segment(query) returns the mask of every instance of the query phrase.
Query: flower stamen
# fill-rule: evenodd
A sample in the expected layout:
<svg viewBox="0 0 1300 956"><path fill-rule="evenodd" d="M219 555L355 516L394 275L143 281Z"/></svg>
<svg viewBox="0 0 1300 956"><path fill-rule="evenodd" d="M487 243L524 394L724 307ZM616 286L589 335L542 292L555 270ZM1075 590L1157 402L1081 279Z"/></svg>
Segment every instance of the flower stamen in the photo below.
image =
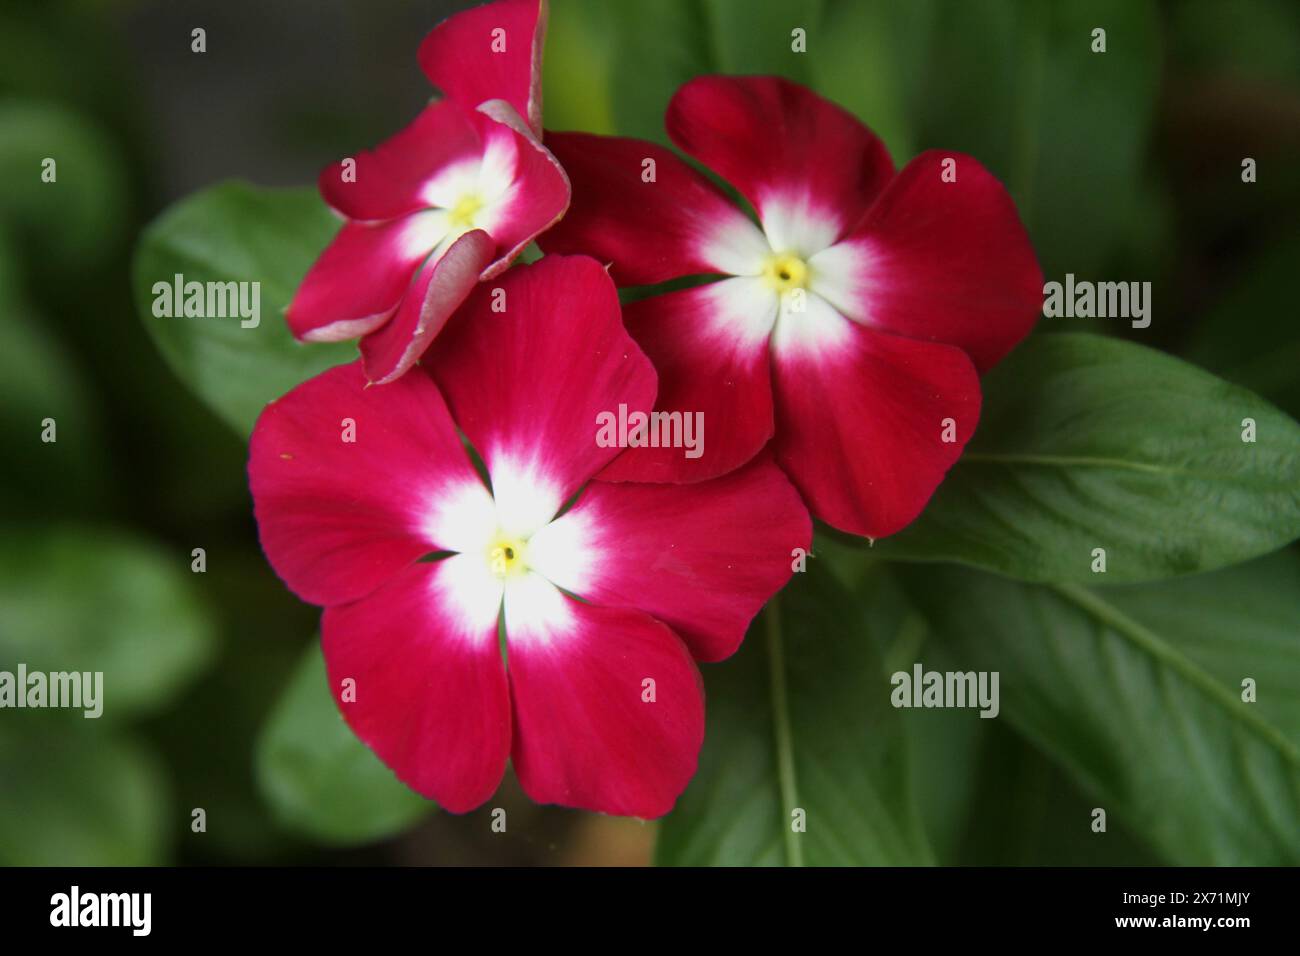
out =
<svg viewBox="0 0 1300 956"><path fill-rule="evenodd" d="M476 193L467 193L459 198L450 211L450 221L454 228L467 229L473 227L475 218L485 205L483 198Z"/></svg>
<svg viewBox="0 0 1300 956"><path fill-rule="evenodd" d="M763 263L762 276L774 290L782 294L798 288L805 288L809 278L809 269L807 263L797 255L790 253L781 253L770 257Z"/></svg>
<svg viewBox="0 0 1300 956"><path fill-rule="evenodd" d="M503 580L513 575L521 573L528 568L524 559L524 541L515 538L499 535L489 546L487 550L488 563L493 575Z"/></svg>

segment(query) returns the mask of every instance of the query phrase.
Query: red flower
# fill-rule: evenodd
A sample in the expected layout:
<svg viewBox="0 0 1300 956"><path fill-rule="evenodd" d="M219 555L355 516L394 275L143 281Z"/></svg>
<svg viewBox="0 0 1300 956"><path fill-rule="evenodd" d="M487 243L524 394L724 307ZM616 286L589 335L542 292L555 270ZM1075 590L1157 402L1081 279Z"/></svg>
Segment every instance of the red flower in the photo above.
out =
<svg viewBox="0 0 1300 956"><path fill-rule="evenodd" d="M546 0L498 0L460 12L441 23L423 40L418 53L419 63L427 78L448 97L467 105L474 105L495 99L506 101L537 137L542 133L541 65L548 10Z"/></svg>
<svg viewBox="0 0 1300 956"><path fill-rule="evenodd" d="M549 256L500 278L507 311L494 310L494 289L480 285L445 330L421 367L385 388L369 388L357 362L311 379L265 409L252 435L249 472L262 545L274 569L300 598L325 607L321 632L331 687L352 729L410 786L455 812L467 811L492 796L509 758L533 800L652 818L668 811L693 773L703 734L703 696L694 660L715 661L733 653L757 610L791 576L791 549L809 546L810 517L786 477L764 456L727 477L686 487L589 481L620 451L596 442L598 416L620 405L649 412L656 392L655 372L622 326L614 284L594 259ZM490 484L479 478L456 429L481 455ZM498 642L499 616L504 630L505 666ZM342 691L348 678L355 682L355 701Z"/></svg>
<svg viewBox="0 0 1300 956"><path fill-rule="evenodd" d="M416 362L453 312L478 282L500 274L535 236L563 215L570 197L564 170L540 142L540 60L546 8L537 0L502 0L454 16L434 29L421 46L420 61L430 78L448 97L429 106L409 126L371 152L332 165L321 173L319 187L327 203L348 221L306 275L286 314L293 335L308 341L337 341L360 337L366 377L379 384L395 380Z"/></svg>
<svg viewBox="0 0 1300 956"><path fill-rule="evenodd" d="M883 144L851 115L804 88L776 77L701 77L681 87L668 107L666 125L673 142L733 185L757 211L761 229L708 181L669 151L639 140L548 132L546 142L562 162L574 185L573 204L565 219L539 241L547 251L583 251L609 263L619 285L651 284L690 275L721 273L731 278L638 301L625 310L628 330L653 361L660 377L659 408L670 411L702 411L711 428L710 454L692 461L652 447L628 451L601 474L607 480L690 482L721 475L750 460L768 441L816 516L841 529L874 538L897 532L919 514L977 426L981 398L977 373L992 366L1029 332L1041 307L1042 276L1023 227L1005 190L975 159L954 153L926 152L896 174Z"/></svg>

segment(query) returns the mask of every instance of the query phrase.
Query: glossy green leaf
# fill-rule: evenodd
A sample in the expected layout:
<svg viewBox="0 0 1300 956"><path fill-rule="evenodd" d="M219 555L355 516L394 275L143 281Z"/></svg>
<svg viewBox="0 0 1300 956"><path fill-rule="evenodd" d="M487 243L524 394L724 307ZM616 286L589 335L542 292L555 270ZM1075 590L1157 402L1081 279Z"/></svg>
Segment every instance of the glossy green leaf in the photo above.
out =
<svg viewBox="0 0 1300 956"><path fill-rule="evenodd" d="M10 668L23 662L31 672L103 672L102 721L115 721L163 706L211 660L213 635L207 610L195 595L189 550L171 552L121 533L70 528L8 531L0 545L0 666Z"/></svg>
<svg viewBox="0 0 1300 956"><path fill-rule="evenodd" d="M1213 569L1265 554L1300 536L1300 425L1254 394L1170 356L1131 343L1087 334L1056 334L1033 337L984 380L984 406L976 436L919 519L901 533L876 545L881 557L955 561L1027 580L1094 584L1136 582ZM1096 548L1105 550L1106 573L1094 573ZM1243 421L1254 420L1255 442L1243 441Z"/></svg>
<svg viewBox="0 0 1300 956"><path fill-rule="evenodd" d="M910 789L908 749L898 711L890 707L888 679L872 631L902 626L904 605L884 591L874 596L871 615L814 561L755 622L740 653L726 663L704 666L708 705L708 725L698 773L660 828L658 863L668 865L902 865L932 862ZM802 811L806 832L795 832L796 811Z"/></svg>
<svg viewBox="0 0 1300 956"><path fill-rule="evenodd" d="M1094 833L1092 811L1097 804L1059 765L1003 720L968 720L970 715L954 710L911 711L926 717L933 734L918 741L916 752L927 762L928 774L917 779L934 804L952 789L943 823L953 829L942 849L936 838L936 850L943 865L992 866L1155 866L1165 861L1124 825L1124 819L1108 818L1105 834ZM944 731L965 734L952 740L964 749L942 749ZM926 668L940 658L927 653ZM933 754L922 749L939 744Z"/></svg>
<svg viewBox="0 0 1300 956"><path fill-rule="evenodd" d="M168 209L147 228L136 251L133 267L133 286L138 313L178 377L241 435L248 435L264 405L321 371L356 358L355 343L297 343L282 317L303 275L335 233L338 223L312 189L270 190L239 182L225 182L195 193ZM260 282L260 316L256 327L244 327L240 317L159 317L154 313L155 283L172 284L177 273L187 282Z"/></svg>
<svg viewBox="0 0 1300 956"><path fill-rule="evenodd" d="M1294 865L1300 861L1300 737L1300 556L1288 551L1252 563L1187 580L1100 590L1071 585L1035 586L954 567L912 568L906 576L909 591L929 617L935 641L946 646L961 669L999 672L1001 717L1064 767L1115 823L1152 847L1170 862L1187 865ZM1254 680L1255 702L1246 701L1246 679ZM1091 815L1076 824L1089 827Z"/></svg>
<svg viewBox="0 0 1300 956"><path fill-rule="evenodd" d="M1152 865L1161 861L1151 850L1116 823L1106 841L1091 840L1088 811L1094 805L1064 771L1003 720L981 717L979 706L960 708L900 708L897 712L908 741L912 787L926 836L940 865ZM963 669L952 648L938 638L913 603L909 601L896 627L867 629L866 634L879 645L887 674L911 673L918 662L925 671L959 671ZM815 560L826 565L847 588L860 594L866 608L886 607L896 614L904 598L897 593L894 573L882 573L881 562L867 549L847 547L836 536L820 533L814 541ZM920 587L912 597L923 602L932 596Z"/></svg>
<svg viewBox="0 0 1300 956"><path fill-rule="evenodd" d="M257 773L261 791L282 824L295 831L332 844L355 844L381 839L405 829L432 810L434 805L406 787L348 728L329 691L323 657L317 642L312 642L262 732L257 747Z"/></svg>

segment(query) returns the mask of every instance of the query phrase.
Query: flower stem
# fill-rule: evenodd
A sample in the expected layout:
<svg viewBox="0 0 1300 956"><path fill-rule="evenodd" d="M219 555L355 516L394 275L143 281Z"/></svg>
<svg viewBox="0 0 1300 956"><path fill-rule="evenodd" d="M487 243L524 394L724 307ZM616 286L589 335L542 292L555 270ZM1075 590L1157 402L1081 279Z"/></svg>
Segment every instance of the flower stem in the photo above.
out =
<svg viewBox="0 0 1300 956"><path fill-rule="evenodd" d="M792 827L793 813L798 803L785 667L779 596L774 596L768 604L764 612L769 653L770 681L777 768L781 798L785 849L788 866L803 866L802 848L799 837Z"/></svg>

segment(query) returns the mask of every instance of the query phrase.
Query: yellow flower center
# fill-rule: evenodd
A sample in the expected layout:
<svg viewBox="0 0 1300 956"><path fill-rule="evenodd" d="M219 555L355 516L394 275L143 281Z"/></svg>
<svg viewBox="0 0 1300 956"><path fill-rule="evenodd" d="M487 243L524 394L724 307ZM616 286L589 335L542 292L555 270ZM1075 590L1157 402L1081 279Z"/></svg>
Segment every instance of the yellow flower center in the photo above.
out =
<svg viewBox="0 0 1300 956"><path fill-rule="evenodd" d="M798 288L806 288L809 270L807 264L796 255L789 253L772 255L764 262L762 275L774 290L782 294Z"/></svg>
<svg viewBox="0 0 1300 956"><path fill-rule="evenodd" d="M486 203L477 193L470 193L462 196L450 210L450 220L452 225L457 228L467 229L472 227L476 216Z"/></svg>
<svg viewBox="0 0 1300 956"><path fill-rule="evenodd" d="M496 577L503 579L523 572L527 567L524 559L525 542L519 539L499 534L487 548L487 557L491 571Z"/></svg>

